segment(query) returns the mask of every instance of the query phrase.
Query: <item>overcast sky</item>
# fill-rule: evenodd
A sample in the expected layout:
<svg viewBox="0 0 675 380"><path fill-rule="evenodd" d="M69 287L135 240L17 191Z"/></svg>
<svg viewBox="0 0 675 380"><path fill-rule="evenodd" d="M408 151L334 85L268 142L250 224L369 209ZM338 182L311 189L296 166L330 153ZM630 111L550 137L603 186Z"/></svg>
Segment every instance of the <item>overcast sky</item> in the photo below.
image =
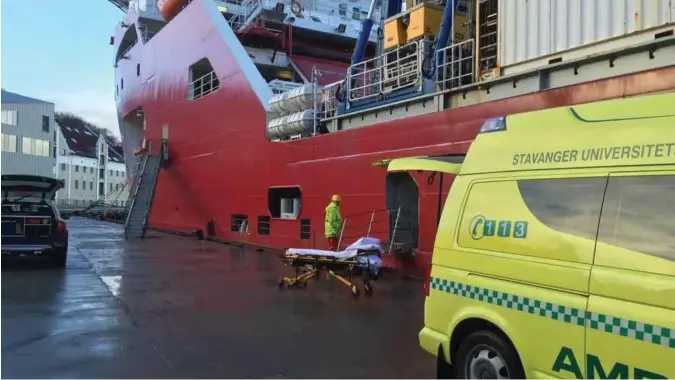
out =
<svg viewBox="0 0 675 380"><path fill-rule="evenodd" d="M56 110L75 113L92 123L109 129L119 137L114 95L113 47L108 43L117 23L122 19L124 13L106 0L1 0L2 17L1 36L1 61L2 69L0 81L5 90L55 103Z"/></svg>

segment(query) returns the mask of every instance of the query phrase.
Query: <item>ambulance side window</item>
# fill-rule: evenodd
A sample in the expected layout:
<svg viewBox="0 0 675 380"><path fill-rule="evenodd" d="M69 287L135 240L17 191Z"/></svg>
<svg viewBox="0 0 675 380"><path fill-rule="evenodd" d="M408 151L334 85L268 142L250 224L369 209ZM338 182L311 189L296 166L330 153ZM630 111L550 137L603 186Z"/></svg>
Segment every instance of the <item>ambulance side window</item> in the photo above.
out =
<svg viewBox="0 0 675 380"><path fill-rule="evenodd" d="M574 235L592 240L596 240L598 224L606 182L606 177L600 178L572 178L550 179L537 179L519 180L518 185L521 197L530 211L537 219L550 228L557 231Z"/></svg>
<svg viewBox="0 0 675 380"><path fill-rule="evenodd" d="M675 184L675 175L650 175L652 176L611 177L609 181L601 218L598 241L641 253L675 261Z"/></svg>

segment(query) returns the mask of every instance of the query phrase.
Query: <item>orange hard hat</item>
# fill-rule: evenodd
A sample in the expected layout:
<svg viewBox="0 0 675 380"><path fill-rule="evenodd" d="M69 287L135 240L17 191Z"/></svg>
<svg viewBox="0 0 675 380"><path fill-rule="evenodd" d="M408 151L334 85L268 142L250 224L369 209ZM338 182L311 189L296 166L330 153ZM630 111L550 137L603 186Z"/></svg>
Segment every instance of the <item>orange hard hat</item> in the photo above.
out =
<svg viewBox="0 0 675 380"><path fill-rule="evenodd" d="M331 199L331 201L336 202L340 202L341 200L341 199L340 195L336 194L334 194Z"/></svg>

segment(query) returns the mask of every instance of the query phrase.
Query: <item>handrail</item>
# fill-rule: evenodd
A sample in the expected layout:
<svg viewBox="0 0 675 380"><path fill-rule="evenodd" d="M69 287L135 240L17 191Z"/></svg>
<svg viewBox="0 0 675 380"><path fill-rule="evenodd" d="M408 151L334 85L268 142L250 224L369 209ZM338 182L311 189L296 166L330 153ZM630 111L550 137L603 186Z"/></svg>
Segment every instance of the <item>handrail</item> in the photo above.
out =
<svg viewBox="0 0 675 380"><path fill-rule="evenodd" d="M149 213L150 209L152 205L157 183L158 177L159 172L162 166L161 163L162 158L161 156L157 158L161 161L158 163L152 178L153 178L152 187L144 213L143 226L143 237L147 229L147 225ZM164 138L161 143L162 145L161 149L163 152L166 148L166 144L167 142Z"/></svg>
<svg viewBox="0 0 675 380"><path fill-rule="evenodd" d="M127 236L128 230L128 226L130 217L133 211L133 207L135 203L137 193L142 181L142 179L145 168L149 155L146 154L143 161L142 167L138 175L139 177L137 182L136 187L133 192L133 197L130 204L129 211L126 216L125 225L125 237Z"/></svg>

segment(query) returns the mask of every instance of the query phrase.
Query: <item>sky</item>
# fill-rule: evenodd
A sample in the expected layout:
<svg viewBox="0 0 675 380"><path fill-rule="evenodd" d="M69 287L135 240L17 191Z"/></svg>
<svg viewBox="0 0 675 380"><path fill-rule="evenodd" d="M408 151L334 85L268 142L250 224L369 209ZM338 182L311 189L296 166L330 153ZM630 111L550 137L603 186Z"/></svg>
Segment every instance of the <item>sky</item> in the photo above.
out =
<svg viewBox="0 0 675 380"><path fill-rule="evenodd" d="M114 32L116 24L122 20L124 13L106 0L1 0L1 72L0 83L3 89L23 95L53 102L57 111L75 113L94 125L110 129L115 135L119 136L114 95L114 53L109 41Z"/></svg>

